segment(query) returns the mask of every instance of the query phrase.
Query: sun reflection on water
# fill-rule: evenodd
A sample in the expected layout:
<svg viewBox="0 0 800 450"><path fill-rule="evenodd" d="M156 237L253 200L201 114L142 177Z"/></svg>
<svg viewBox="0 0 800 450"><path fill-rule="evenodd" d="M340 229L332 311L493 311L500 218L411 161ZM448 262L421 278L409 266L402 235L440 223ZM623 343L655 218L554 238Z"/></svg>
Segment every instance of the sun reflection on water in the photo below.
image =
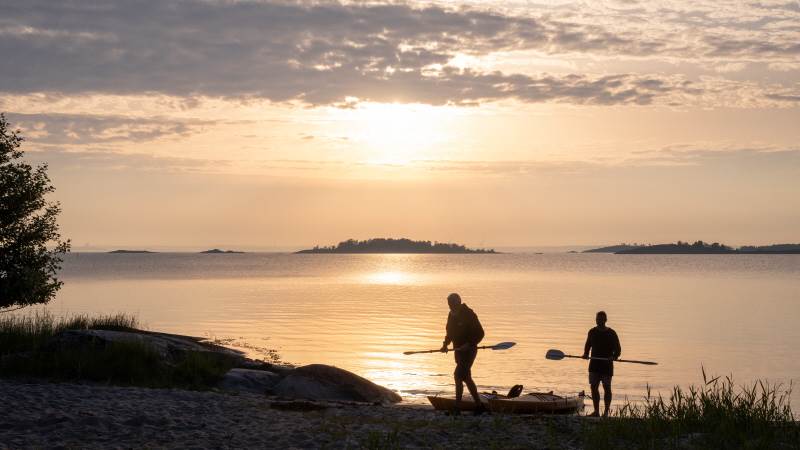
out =
<svg viewBox="0 0 800 450"><path fill-rule="evenodd" d="M368 274L365 277L365 282L369 284L399 285L412 284L414 283L414 277L408 273L400 271L381 271Z"/></svg>

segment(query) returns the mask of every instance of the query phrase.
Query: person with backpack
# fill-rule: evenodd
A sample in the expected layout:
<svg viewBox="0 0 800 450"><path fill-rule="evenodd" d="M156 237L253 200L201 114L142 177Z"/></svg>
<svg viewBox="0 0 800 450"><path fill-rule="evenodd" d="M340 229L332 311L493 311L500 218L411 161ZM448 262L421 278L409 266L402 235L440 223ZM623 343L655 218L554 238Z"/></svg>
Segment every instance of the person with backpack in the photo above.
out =
<svg viewBox="0 0 800 450"><path fill-rule="evenodd" d="M487 411L481 400L471 374L471 369L477 355L477 347L484 336L484 331L475 312L465 304L457 293L453 293L446 297L450 311L448 315L446 327L446 334L441 351L446 353L449 345L452 341L456 365L454 373L456 393L454 414L460 414L460 404L463 394L463 383L466 385L476 404L475 413L480 414Z"/></svg>

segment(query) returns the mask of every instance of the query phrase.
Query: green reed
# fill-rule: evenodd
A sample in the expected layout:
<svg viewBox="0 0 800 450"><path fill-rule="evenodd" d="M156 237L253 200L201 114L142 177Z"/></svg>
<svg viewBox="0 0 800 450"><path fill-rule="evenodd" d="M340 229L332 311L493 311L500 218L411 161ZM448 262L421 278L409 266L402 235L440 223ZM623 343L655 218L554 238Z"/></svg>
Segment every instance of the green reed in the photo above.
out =
<svg viewBox="0 0 800 450"><path fill-rule="evenodd" d="M675 387L667 399L661 395L653 396L649 386L643 403L637 404L626 402L611 418L588 424L584 428L585 441L588 448L617 448L621 446L652 449L667 448L800 448L800 427L796 421L790 403L792 385L773 384L759 380L748 386L736 386L731 376L709 378L702 368L703 384L685 389Z"/></svg>

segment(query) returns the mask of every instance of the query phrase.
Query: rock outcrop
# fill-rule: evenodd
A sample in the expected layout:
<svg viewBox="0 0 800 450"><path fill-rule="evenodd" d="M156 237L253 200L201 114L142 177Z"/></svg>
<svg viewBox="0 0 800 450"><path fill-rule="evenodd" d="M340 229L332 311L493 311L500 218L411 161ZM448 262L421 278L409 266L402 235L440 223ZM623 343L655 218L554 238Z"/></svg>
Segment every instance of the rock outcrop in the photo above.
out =
<svg viewBox="0 0 800 450"><path fill-rule="evenodd" d="M346 370L331 366L320 364L312 364L295 369L291 372L279 383L274 387L273 394L281 397L306 399L310 400L351 401L387 404L400 402L401 398L397 393Z"/></svg>
<svg viewBox="0 0 800 450"><path fill-rule="evenodd" d="M299 399L315 401L360 402L387 404L399 402L401 398L397 393L346 370L322 364L314 364L296 368L249 359L242 352L207 342L202 338L136 330L122 331L100 330L66 330L52 337L43 350L48 351L100 350L116 343L123 343L147 346L157 352L164 365L177 364L189 353L203 353L217 357L233 368L227 372L217 384L218 389L237 392L249 392L270 395L285 399Z"/></svg>
<svg viewBox="0 0 800 450"><path fill-rule="evenodd" d="M218 388L223 390L237 392L248 392L262 394L272 394L274 387L283 379L280 374L267 370L261 370L241 368L233 368L227 372L219 383Z"/></svg>
<svg viewBox="0 0 800 450"><path fill-rule="evenodd" d="M211 354L227 361L236 366L246 366L254 362L245 357L243 353L235 350L205 342L203 338L170 334L141 331L81 330L66 330L52 337L45 349L52 351L94 348L101 349L114 343L137 344L146 346L154 350L168 363L174 362L189 352L201 352Z"/></svg>

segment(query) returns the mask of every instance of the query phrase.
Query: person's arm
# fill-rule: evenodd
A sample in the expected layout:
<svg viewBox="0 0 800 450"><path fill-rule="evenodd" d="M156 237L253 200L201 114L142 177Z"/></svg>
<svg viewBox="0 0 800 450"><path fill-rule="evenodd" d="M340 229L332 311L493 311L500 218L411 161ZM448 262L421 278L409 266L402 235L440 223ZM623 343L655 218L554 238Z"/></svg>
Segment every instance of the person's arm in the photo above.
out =
<svg viewBox="0 0 800 450"><path fill-rule="evenodd" d="M449 336L449 331L448 331L450 327L451 315L448 315L448 318L446 328L446 334L444 339L443 344L440 350L441 351L446 353L448 351L448 347L452 340L451 336Z"/></svg>
<svg viewBox="0 0 800 450"><path fill-rule="evenodd" d="M591 347L591 336L592 334L591 329L588 333L584 348L584 352L582 356L585 360L589 358L589 354Z"/></svg>
<svg viewBox="0 0 800 450"><path fill-rule="evenodd" d="M614 352L612 356L612 359L616 360L617 359L621 356L621 345L617 334L614 331L613 335L615 347L614 348Z"/></svg>

